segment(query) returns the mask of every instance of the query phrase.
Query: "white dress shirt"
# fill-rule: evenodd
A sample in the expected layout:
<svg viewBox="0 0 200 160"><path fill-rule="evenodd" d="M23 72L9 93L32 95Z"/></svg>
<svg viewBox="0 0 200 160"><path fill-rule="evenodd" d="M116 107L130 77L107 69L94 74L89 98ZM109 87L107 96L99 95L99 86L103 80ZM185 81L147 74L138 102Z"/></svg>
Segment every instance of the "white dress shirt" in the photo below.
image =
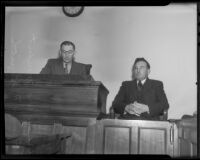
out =
<svg viewBox="0 0 200 160"><path fill-rule="evenodd" d="M146 79L145 79L141 81L141 82L143 86L146 81ZM137 82L137 86L139 82L139 81L138 79Z"/></svg>

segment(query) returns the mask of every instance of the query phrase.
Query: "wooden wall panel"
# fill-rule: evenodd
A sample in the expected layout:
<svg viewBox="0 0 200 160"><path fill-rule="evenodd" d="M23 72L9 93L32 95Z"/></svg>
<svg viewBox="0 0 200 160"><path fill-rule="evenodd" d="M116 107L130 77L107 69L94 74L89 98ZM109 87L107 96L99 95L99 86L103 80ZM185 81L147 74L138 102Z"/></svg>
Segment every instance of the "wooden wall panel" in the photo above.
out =
<svg viewBox="0 0 200 160"><path fill-rule="evenodd" d="M72 133L72 137L69 138L66 142L66 148L65 153L68 154L85 154L86 146L86 142L87 144L86 140L87 128L85 127L78 127L68 126L64 126L63 132L66 133L70 133L70 132Z"/></svg>
<svg viewBox="0 0 200 160"><path fill-rule="evenodd" d="M186 156L190 156L191 154L190 155L191 150L191 146L189 145L191 145L187 140L181 139L180 142L180 147L179 145L180 149L180 155L181 157L184 156L182 157Z"/></svg>
<svg viewBox="0 0 200 160"><path fill-rule="evenodd" d="M178 145L175 145L178 136L176 131L174 132L174 128L176 127L173 123L158 121L153 121L131 120L120 120L114 119L116 120L104 120L98 121L96 135L97 138L95 143L96 147L96 153L101 154L150 154L169 155L173 157L175 148Z"/></svg>
<svg viewBox="0 0 200 160"><path fill-rule="evenodd" d="M180 153L178 153L180 157L196 157L197 155L197 118L193 117L194 118L183 119L177 122L178 130L179 133L178 134L179 147L178 152Z"/></svg>
<svg viewBox="0 0 200 160"><path fill-rule="evenodd" d="M167 153L167 149L166 148L167 144L166 139L167 141L166 134L166 130L161 129L145 128L139 128L139 137L138 141L139 145L138 150L139 148L139 154L163 154Z"/></svg>
<svg viewBox="0 0 200 160"><path fill-rule="evenodd" d="M125 127L120 128L110 127L105 127L104 134L104 154L126 154L130 153L130 141L131 143L130 130L131 132L130 128L125 128Z"/></svg>

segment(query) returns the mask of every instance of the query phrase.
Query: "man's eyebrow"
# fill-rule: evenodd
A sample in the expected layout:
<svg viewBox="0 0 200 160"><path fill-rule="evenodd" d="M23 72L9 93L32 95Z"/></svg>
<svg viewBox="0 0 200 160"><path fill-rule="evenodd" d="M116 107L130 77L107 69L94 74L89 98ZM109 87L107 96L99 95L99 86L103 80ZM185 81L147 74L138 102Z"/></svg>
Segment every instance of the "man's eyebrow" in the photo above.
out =
<svg viewBox="0 0 200 160"><path fill-rule="evenodd" d="M132 68L142 68L147 66L142 66L136 67L136 66Z"/></svg>

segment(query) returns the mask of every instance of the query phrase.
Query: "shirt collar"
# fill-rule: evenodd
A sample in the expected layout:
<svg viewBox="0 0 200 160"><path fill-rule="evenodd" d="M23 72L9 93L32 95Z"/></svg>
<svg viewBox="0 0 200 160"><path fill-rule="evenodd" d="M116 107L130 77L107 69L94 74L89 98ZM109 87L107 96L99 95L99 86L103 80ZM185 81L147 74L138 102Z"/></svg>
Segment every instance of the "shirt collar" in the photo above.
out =
<svg viewBox="0 0 200 160"><path fill-rule="evenodd" d="M63 68L67 68L65 67L70 66L71 68L72 63L67 63L63 62Z"/></svg>
<svg viewBox="0 0 200 160"><path fill-rule="evenodd" d="M145 79L141 81L142 85L144 85L144 83L145 83L147 78L145 78ZM139 82L139 80L137 80L137 85Z"/></svg>

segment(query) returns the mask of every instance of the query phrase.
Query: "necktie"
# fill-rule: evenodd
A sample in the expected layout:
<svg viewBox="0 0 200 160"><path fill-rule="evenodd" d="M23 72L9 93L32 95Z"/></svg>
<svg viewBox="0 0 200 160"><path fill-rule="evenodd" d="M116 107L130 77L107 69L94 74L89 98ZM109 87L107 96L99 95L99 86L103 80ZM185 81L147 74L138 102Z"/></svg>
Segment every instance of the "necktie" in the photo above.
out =
<svg viewBox="0 0 200 160"><path fill-rule="evenodd" d="M140 92L142 88L142 84L140 80L138 83L138 89Z"/></svg>
<svg viewBox="0 0 200 160"><path fill-rule="evenodd" d="M65 63L65 69L64 67L65 74L69 74L68 73L67 65Z"/></svg>

